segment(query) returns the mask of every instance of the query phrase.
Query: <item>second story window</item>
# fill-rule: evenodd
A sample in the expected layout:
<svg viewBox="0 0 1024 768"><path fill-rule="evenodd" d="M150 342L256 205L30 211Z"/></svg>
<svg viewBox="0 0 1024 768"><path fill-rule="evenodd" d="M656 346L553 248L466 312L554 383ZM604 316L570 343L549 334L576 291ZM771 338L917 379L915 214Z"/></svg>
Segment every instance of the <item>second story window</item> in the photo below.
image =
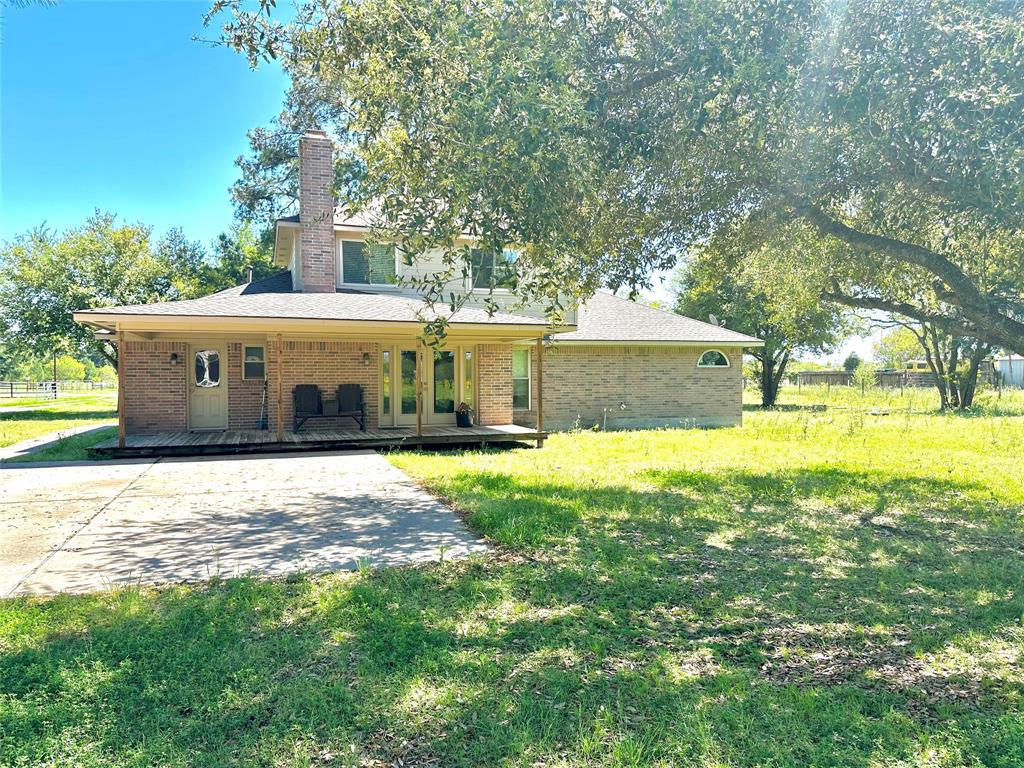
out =
<svg viewBox="0 0 1024 768"><path fill-rule="evenodd" d="M343 282L347 284L380 285L391 285L396 283L395 246L356 241L343 240L341 250L342 272Z"/></svg>
<svg viewBox="0 0 1024 768"><path fill-rule="evenodd" d="M472 284L473 289L489 289L493 288L508 289L514 288L515 278L515 263L517 256L515 252L507 249L497 253L493 253L479 249L472 249L471 254Z"/></svg>

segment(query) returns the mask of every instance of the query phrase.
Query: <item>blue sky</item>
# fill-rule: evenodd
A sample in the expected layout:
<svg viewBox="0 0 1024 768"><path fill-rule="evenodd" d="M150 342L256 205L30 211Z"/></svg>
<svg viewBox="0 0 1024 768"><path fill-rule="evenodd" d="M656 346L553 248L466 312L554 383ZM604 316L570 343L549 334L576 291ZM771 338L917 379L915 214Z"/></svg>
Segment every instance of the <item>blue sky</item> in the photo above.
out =
<svg viewBox="0 0 1024 768"><path fill-rule="evenodd" d="M145 222L158 234L180 225L188 237L207 243L233 221L228 187L238 177L233 160L246 149L245 130L268 122L280 109L288 81L276 66L251 71L242 55L192 40L193 35L213 37L215 30L203 30L202 17L209 4L203 0L94 2L63 0L53 7L2 8L0 24L0 239L6 239L42 223L59 230L79 224L97 208L115 213L123 220Z"/></svg>

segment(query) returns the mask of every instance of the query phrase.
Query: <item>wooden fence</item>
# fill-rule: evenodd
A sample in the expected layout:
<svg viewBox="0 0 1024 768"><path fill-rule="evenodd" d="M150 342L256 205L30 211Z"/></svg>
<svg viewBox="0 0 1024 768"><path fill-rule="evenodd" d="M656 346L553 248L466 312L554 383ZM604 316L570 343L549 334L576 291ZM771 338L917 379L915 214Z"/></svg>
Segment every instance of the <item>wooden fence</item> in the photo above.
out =
<svg viewBox="0 0 1024 768"><path fill-rule="evenodd" d="M71 393L102 391L116 391L116 382L98 381L50 381L38 382L28 381L0 381L0 399L6 399L28 397L55 397L60 392Z"/></svg>

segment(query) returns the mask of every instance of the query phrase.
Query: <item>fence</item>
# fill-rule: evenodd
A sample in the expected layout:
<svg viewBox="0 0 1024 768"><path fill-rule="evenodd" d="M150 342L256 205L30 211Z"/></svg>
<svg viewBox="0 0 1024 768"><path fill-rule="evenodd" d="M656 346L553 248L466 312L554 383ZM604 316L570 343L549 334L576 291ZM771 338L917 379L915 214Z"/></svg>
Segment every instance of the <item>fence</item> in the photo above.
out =
<svg viewBox="0 0 1024 768"><path fill-rule="evenodd" d="M26 397L44 397L55 398L57 393L64 392L69 393L116 390L116 383L105 381L50 381L37 382L29 381L0 381L0 399L6 399Z"/></svg>

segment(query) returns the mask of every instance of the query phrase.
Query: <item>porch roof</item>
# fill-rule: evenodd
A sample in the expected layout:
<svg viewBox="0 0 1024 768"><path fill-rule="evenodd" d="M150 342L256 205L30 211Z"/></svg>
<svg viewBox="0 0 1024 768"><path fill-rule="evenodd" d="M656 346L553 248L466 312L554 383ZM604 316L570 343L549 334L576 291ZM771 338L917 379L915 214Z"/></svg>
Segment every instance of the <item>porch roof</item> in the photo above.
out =
<svg viewBox="0 0 1024 768"><path fill-rule="evenodd" d="M197 299L82 310L74 313L75 320L106 328L126 320L147 321L147 326L163 318L201 318L224 320L338 321L351 323L416 324L445 317L451 325L481 328L491 327L495 330L511 328L531 328L538 334L547 325L543 318L505 312L489 313L481 307L463 307L452 314L445 306L429 307L421 297L406 293L376 293L342 289L328 293L293 292L290 272L285 271L266 279L228 289Z"/></svg>

